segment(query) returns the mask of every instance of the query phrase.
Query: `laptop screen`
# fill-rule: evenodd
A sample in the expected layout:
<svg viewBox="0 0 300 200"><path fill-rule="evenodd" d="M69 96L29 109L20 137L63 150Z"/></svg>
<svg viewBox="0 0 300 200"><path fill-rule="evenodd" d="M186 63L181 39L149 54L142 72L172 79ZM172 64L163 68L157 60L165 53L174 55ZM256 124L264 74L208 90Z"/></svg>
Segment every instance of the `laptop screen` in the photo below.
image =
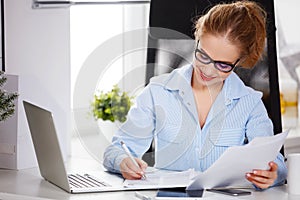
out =
<svg viewBox="0 0 300 200"><path fill-rule="evenodd" d="M67 175L61 151L59 144L53 119L51 112L30 103L26 101L22 101L24 106L27 119L34 147L41 175L47 180L52 183L58 186L67 191L70 191Z"/></svg>

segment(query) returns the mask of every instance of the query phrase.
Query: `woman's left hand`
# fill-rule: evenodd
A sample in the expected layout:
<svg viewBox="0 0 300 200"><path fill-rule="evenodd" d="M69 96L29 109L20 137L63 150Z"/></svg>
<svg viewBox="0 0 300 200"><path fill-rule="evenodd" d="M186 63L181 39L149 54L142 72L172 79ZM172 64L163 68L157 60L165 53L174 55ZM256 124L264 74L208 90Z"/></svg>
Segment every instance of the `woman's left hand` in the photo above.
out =
<svg viewBox="0 0 300 200"><path fill-rule="evenodd" d="M277 179L277 172L278 166L275 162L271 162L269 163L270 169L268 170L254 170L250 173L246 173L246 179L248 180L258 187L262 189L265 189L273 185L275 180Z"/></svg>

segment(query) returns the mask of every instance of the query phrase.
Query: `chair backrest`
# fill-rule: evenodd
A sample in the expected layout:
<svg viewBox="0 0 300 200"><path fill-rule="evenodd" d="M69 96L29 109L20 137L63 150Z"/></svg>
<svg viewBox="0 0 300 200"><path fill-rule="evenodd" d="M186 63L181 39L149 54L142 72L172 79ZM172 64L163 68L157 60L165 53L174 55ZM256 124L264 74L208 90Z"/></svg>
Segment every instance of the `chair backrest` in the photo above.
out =
<svg viewBox="0 0 300 200"><path fill-rule="evenodd" d="M151 0L149 25L148 46L147 57L146 84L148 84L151 77L170 71L192 61L193 51L195 47L194 36L194 21L201 15L205 13L213 6L221 2L232 2L232 0L175 0ZM265 50L266 52L263 60L256 65L252 70L241 68L237 68L235 71L245 83L247 85L255 89L263 92L263 101L267 109L269 116L273 122L275 134L282 132L280 105L280 99L278 77L277 63L275 26L274 5L273 0L256 0L267 12L267 42ZM163 28L165 29L158 29L155 27ZM281 151L283 152L283 147Z"/></svg>

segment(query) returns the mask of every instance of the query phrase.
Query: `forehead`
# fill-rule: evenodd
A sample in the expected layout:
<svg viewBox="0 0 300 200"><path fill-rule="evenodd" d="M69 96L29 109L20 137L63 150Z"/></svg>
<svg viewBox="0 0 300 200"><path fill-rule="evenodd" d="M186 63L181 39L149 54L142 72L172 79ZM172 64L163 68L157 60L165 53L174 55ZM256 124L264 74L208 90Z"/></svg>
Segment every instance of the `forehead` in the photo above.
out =
<svg viewBox="0 0 300 200"><path fill-rule="evenodd" d="M232 63L236 61L240 57L240 53L239 48L235 45L234 45L228 40L227 40L226 36L217 36L209 34L202 35L199 39L200 48L204 50L212 59L222 61L230 62Z"/></svg>

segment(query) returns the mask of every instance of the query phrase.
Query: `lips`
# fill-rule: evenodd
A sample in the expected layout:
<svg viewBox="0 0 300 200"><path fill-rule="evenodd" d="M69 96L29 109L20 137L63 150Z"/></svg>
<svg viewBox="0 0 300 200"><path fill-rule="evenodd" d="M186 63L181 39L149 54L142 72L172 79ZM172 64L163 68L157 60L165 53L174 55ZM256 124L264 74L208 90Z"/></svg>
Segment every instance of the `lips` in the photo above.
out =
<svg viewBox="0 0 300 200"><path fill-rule="evenodd" d="M203 80L206 81L210 81L214 79L216 77L209 77L205 75L202 71L200 71L200 75Z"/></svg>

